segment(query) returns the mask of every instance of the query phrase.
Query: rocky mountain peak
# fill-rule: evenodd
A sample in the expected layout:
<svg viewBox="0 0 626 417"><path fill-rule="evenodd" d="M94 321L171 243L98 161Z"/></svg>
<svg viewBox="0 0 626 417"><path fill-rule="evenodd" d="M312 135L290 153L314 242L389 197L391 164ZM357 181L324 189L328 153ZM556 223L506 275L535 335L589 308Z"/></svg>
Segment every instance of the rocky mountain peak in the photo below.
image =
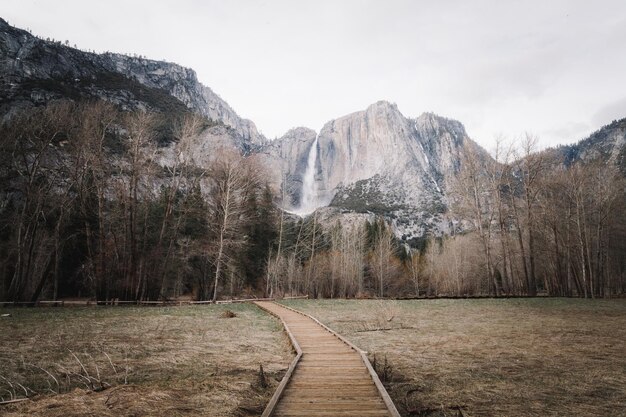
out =
<svg viewBox="0 0 626 417"><path fill-rule="evenodd" d="M315 138L317 132L307 127L294 127L289 130L280 138L277 140L282 141L296 140L299 141L309 141Z"/></svg>
<svg viewBox="0 0 626 417"><path fill-rule="evenodd" d="M441 134L444 130L459 136L466 136L467 134L462 123L456 120L443 117L431 112L423 113L415 119L415 126L418 131L425 134Z"/></svg>
<svg viewBox="0 0 626 417"><path fill-rule="evenodd" d="M393 112L398 111L398 109L397 104L384 100L380 100L372 104L367 107L366 112Z"/></svg>

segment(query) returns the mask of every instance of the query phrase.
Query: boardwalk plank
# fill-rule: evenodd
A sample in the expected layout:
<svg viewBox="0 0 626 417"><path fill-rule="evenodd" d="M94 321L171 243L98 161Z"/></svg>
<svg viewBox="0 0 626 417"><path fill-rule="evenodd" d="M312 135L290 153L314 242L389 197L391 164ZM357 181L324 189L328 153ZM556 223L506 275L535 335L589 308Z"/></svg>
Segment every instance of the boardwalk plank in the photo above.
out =
<svg viewBox="0 0 626 417"><path fill-rule="evenodd" d="M397 413L384 390L372 375L362 356L360 351L309 317L278 304L270 302L257 302L258 305L281 319L301 350L301 355L288 381L271 405L271 415L278 417L333 417L347 416L398 417ZM263 415L269 415L268 410Z"/></svg>

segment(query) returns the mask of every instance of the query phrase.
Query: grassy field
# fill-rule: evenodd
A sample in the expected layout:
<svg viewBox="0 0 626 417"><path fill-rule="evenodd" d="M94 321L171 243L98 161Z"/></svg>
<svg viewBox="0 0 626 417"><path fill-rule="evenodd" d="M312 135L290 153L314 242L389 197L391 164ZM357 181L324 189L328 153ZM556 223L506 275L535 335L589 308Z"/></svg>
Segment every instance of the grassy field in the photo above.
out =
<svg viewBox="0 0 626 417"><path fill-rule="evenodd" d="M626 300L528 299L484 300L419 300L415 301L335 300L316 301L292 300L284 303L312 314L368 352L399 410L403 416L460 416L459 407L464 416L626 416Z"/></svg>
<svg viewBox="0 0 626 417"><path fill-rule="evenodd" d="M12 316L0 318L0 396L4 401L16 397L33 396L34 400L0 407L0 415L15 416L241 416L260 414L292 358L290 346L279 322L253 305L234 304L229 306L158 307L24 308L0 309L0 313ZM260 376L259 365L264 367L266 385ZM228 308L237 316L229 318L224 314Z"/></svg>

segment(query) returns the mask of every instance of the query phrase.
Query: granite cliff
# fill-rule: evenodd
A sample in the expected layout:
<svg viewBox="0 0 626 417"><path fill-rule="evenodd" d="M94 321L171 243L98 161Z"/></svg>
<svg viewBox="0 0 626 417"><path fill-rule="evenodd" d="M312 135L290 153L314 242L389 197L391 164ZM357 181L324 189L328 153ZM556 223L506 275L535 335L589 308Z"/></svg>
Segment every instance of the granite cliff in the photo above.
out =
<svg viewBox="0 0 626 417"><path fill-rule="evenodd" d="M315 161L314 174L318 207L329 205L345 211L382 214L395 224L397 234L407 238L423 236L426 232L439 233L450 230L451 222L445 215L448 199L446 191L449 180L453 178L460 168L462 153L471 147L489 155L470 139L461 123L426 112L415 119L404 117L395 104L380 100L363 111L353 113L328 122L322 128L318 135L310 129L300 128L290 130L284 137L261 148L271 165L280 168L290 210L299 211L308 157L313 146L317 146L318 155ZM275 179L280 182L281 176L279 172Z"/></svg>

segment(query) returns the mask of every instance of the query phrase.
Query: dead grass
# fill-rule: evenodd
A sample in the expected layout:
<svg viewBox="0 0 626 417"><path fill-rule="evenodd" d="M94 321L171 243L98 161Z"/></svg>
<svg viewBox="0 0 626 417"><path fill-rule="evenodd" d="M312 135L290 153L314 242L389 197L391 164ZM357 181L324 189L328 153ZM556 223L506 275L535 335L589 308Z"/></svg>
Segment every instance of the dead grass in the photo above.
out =
<svg viewBox="0 0 626 417"><path fill-rule="evenodd" d="M422 300L416 301L334 300L317 301L293 300L284 303L312 314L369 352L371 360L376 355L379 365L385 361L392 380L385 384L403 416L458 416L460 407L464 416L626 416L626 300L528 299L497 300Z"/></svg>
<svg viewBox="0 0 626 417"><path fill-rule="evenodd" d="M0 396L3 400L30 395L34 400L0 407L0 414L8 416L191 416L241 416L255 414L264 407L291 360L290 346L278 322L253 305L234 304L227 306L198 306L165 308L129 307L2 309L13 316L0 319ZM258 383L260 364L268 383L265 388Z"/></svg>

